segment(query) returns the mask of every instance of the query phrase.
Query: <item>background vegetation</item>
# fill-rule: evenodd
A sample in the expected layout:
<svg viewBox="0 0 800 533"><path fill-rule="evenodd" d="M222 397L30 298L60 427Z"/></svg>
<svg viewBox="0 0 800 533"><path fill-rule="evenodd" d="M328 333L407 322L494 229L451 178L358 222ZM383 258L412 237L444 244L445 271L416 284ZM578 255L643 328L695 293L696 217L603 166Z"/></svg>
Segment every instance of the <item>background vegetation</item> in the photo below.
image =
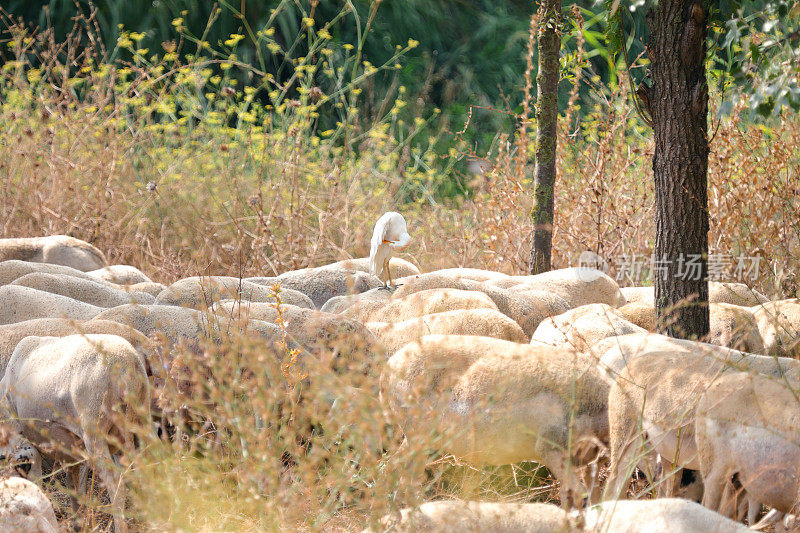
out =
<svg viewBox="0 0 800 533"><path fill-rule="evenodd" d="M13 1L3 14L0 122L4 121L4 234L68 232L108 246L121 260L184 272L188 250L201 251L202 261L192 259L190 268L221 272L280 271L350 255L365 255L370 222L381 209L398 208L412 218L420 212L418 259L426 268L454 262L522 271L529 232L526 219L532 150L535 44L528 29L536 26L523 2L424 2L298 2L197 3L176 1L83 3ZM797 2L745 3L737 10L720 3L709 62L717 118L712 125L711 198L718 189L711 248L720 253L749 254L763 251L766 219L782 258L770 271L782 280L797 270L785 255L796 248L797 230L785 216L795 208L791 194L797 179L792 106L800 105ZM556 263L563 265L586 247L612 259L625 251L650 253L650 133L626 105L628 83L619 83L623 58L611 60L603 38L606 27L602 7L586 2L566 11L563 27L559 176ZM632 16L624 16L631 58L638 54L642 2L631 2ZM467 161L477 159L488 173L467 173ZM446 255L425 247L455 239ZM632 77L642 80L645 63L640 59ZM739 213L719 212L730 200ZM444 218L435 227L427 217ZM770 118L757 119L759 109Z"/></svg>

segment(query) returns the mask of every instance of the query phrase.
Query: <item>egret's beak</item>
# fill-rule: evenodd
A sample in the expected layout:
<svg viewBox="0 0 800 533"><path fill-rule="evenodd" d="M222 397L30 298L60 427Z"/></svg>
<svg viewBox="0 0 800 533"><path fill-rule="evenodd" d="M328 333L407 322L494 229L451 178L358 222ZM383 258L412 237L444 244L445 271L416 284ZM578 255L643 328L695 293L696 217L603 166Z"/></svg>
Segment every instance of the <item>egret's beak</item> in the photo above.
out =
<svg viewBox="0 0 800 533"><path fill-rule="evenodd" d="M404 250L409 246L410 242L403 245L398 243L401 243L401 241L397 241L383 240L382 243L385 244L389 244L391 248L398 251L402 251Z"/></svg>
<svg viewBox="0 0 800 533"><path fill-rule="evenodd" d="M406 233L404 233L399 240L390 243L391 248L397 251L401 251L406 249L409 245L411 241L411 237Z"/></svg>

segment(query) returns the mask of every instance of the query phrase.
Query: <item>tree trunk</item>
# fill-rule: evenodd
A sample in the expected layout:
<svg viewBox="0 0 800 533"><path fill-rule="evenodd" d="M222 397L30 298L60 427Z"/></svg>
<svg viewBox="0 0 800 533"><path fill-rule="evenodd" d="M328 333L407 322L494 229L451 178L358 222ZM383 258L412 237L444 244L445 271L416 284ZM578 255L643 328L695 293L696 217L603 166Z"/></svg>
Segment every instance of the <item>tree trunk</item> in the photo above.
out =
<svg viewBox="0 0 800 533"><path fill-rule="evenodd" d="M708 145L707 128L708 98L705 68L707 10L699 0L660 0L647 16L651 32L648 49L653 83L649 96L655 144L653 163L655 186L656 232L653 273L655 287L656 313L662 333L681 338L699 338L707 335L709 328L707 261L709 228L707 190Z"/></svg>
<svg viewBox="0 0 800 533"><path fill-rule="evenodd" d="M551 259L555 180L556 176L555 157L556 153L557 97L559 77L559 62L560 36L556 32L561 13L561 0L540 0L539 11L537 92L536 115L537 120L536 157L534 176L534 192L535 202L531 215L534 226L534 230L530 261L530 270L533 275L551 270Z"/></svg>

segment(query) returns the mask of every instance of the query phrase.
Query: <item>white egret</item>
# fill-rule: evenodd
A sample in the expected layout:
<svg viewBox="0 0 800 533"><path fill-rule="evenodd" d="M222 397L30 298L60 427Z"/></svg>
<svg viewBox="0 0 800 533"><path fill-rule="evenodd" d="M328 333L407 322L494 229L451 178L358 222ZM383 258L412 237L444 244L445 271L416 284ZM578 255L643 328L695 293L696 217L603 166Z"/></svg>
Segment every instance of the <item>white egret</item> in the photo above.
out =
<svg viewBox="0 0 800 533"><path fill-rule="evenodd" d="M407 248L410 242L411 238L407 231L406 221L402 215L396 212L387 212L380 217L375 226L371 242L370 261L370 273L378 277L386 283L387 288L391 286L392 282L389 264L390 259L395 251L401 251Z"/></svg>

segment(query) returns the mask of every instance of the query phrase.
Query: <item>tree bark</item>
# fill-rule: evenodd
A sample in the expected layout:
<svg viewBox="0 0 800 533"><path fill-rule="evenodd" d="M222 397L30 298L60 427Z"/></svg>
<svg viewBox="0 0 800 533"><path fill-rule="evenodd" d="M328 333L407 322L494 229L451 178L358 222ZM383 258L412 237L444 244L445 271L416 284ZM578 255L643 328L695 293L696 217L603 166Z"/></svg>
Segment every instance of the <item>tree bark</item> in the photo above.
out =
<svg viewBox="0 0 800 533"><path fill-rule="evenodd" d="M656 232L653 273L655 288L656 314L661 332L675 337L698 338L706 336L709 330L707 263L709 227L707 189L708 144L707 129L708 98L705 63L708 9L698 0L660 0L647 16L651 32L648 49L653 86L649 94L655 144L653 162L655 188Z"/></svg>
<svg viewBox="0 0 800 533"><path fill-rule="evenodd" d="M534 226L534 230L530 261L530 273L535 274L551 270L551 258L554 205L554 193L556 173L555 159L556 151L556 129L558 112L557 103L557 93L559 78L559 63L560 37L556 30L561 14L561 0L540 0L539 11L537 92L536 115L537 120L536 157L534 176L534 197L535 201L531 216Z"/></svg>

